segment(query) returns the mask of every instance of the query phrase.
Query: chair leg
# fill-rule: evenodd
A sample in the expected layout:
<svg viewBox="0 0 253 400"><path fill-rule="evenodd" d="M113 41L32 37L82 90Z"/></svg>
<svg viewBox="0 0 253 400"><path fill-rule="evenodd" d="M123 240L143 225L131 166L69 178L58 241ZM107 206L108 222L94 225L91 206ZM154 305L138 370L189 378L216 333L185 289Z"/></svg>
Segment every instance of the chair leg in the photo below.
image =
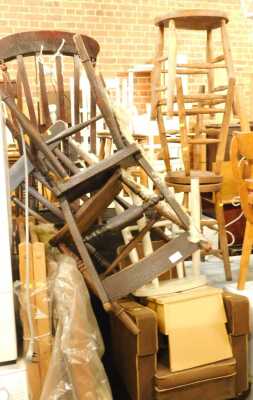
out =
<svg viewBox="0 0 253 400"><path fill-rule="evenodd" d="M69 226L69 230L73 238L73 240L82 260L83 260L84 264L87 268L89 272L91 278L94 284L98 294L106 310L110 305L109 300L104 288L100 280L94 265L86 248L74 217L71 211L68 201L65 199L61 199L61 208L65 218L66 222Z"/></svg>
<svg viewBox="0 0 253 400"><path fill-rule="evenodd" d="M216 219L218 224L220 249L223 257L225 276L227 281L231 281L232 279L231 267L229 257L228 247L227 236L226 232L225 225L224 213L223 204L220 192L216 192L214 195L215 199L215 207Z"/></svg>
<svg viewBox="0 0 253 400"><path fill-rule="evenodd" d="M240 263L240 269L238 281L238 289L242 290L244 289L249 267L249 261L252 248L253 244L253 224L251 223L247 220L246 225L244 236L242 252Z"/></svg>

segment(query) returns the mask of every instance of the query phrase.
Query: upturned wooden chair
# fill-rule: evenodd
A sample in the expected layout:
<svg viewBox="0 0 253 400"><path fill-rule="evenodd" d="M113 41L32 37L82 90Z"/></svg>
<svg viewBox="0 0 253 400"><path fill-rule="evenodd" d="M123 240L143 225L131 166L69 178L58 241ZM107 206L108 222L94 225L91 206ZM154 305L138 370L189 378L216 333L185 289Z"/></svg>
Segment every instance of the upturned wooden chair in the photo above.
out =
<svg viewBox="0 0 253 400"><path fill-rule="evenodd" d="M246 225L240 262L240 270L238 280L238 289L244 290L248 272L250 256L253 244L253 137L252 132L235 132L231 144L230 153L233 171L234 175L238 182L241 206L246 219Z"/></svg>

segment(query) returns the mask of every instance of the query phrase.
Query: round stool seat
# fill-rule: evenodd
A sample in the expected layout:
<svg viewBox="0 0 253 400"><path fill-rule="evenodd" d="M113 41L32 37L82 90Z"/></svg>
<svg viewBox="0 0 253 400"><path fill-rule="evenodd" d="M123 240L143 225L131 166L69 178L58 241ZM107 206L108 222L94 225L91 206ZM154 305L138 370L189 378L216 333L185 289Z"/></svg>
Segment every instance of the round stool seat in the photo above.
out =
<svg viewBox="0 0 253 400"><path fill-rule="evenodd" d="M161 26L168 27L169 21L174 19L176 28L190 30L206 30L215 29L221 26L222 20L226 20L226 24L229 20L226 14L222 12L214 10L197 10L194 9L190 10L178 10L156 18L154 22L156 26Z"/></svg>
<svg viewBox="0 0 253 400"><path fill-rule="evenodd" d="M166 177L166 182L171 184L175 184L190 185L191 183L191 179L194 178L198 178L199 180L200 185L203 184L209 184L207 185L214 184L221 184L223 177L219 175L215 175L213 172L209 171L203 171L193 170L195 171L191 171L190 176L186 176L185 171L180 171L168 172L167 176Z"/></svg>

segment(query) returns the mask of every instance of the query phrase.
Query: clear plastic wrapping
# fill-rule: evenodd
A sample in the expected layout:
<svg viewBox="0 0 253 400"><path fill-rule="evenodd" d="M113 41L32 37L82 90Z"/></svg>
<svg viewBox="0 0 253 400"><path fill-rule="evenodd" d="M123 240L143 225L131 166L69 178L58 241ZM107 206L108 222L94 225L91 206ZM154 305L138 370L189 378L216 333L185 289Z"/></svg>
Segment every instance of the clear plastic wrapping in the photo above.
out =
<svg viewBox="0 0 253 400"><path fill-rule="evenodd" d="M81 274L77 269L75 262L71 257L65 256L59 256L57 262L54 266L53 278L50 285L53 304L55 327L55 337L52 355L48 371L41 395L40 400L60 400L64 399L87 400L107 400L112 399L110 387L101 360L104 350L103 341L90 303L89 294ZM52 269L53 264L50 263Z"/></svg>

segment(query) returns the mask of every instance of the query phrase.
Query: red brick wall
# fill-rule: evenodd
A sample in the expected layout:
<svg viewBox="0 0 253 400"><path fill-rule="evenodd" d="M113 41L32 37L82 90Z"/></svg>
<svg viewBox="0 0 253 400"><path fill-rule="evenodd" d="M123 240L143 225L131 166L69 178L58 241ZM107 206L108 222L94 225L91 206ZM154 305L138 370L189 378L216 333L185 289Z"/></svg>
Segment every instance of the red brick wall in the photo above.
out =
<svg viewBox="0 0 253 400"><path fill-rule="evenodd" d="M154 53L155 37L156 29L153 24L154 17L174 9L191 8L214 9L227 11L230 19L229 31L235 67L238 77L238 81L243 84L244 92L249 108L251 104L250 92L252 87L251 78L253 71L253 21L246 19L242 14L239 0L97 0L0 0L0 36L20 31L39 29L54 29L74 31L88 34L97 39L101 46L101 53L99 61L102 71L107 75L113 75L120 71L126 70L132 65L138 63L144 63L151 59ZM187 52L194 60L203 55L203 42L198 35L188 35L181 40L182 52Z"/></svg>

